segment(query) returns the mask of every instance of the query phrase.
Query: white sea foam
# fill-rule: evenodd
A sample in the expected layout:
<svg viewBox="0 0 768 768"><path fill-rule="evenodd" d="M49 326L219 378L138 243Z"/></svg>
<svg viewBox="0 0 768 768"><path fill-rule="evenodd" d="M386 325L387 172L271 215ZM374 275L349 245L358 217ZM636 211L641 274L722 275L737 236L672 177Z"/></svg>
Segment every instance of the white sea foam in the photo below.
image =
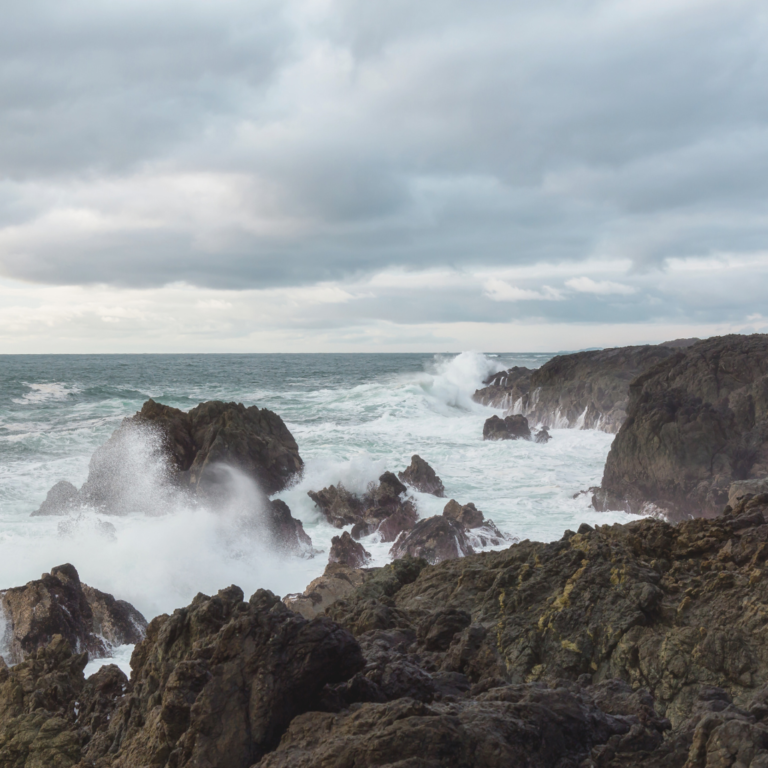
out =
<svg viewBox="0 0 768 768"><path fill-rule="evenodd" d="M135 646L131 644L115 647L112 651L112 656L108 658L89 660L84 670L84 677L89 678L104 666L111 664L116 664L129 678L131 673L130 660L133 650Z"/></svg>
<svg viewBox="0 0 768 768"><path fill-rule="evenodd" d="M20 398L15 398L11 401L19 405L38 404L53 401L59 401L64 400L80 391L79 387L59 382L47 383L24 383L31 390Z"/></svg>

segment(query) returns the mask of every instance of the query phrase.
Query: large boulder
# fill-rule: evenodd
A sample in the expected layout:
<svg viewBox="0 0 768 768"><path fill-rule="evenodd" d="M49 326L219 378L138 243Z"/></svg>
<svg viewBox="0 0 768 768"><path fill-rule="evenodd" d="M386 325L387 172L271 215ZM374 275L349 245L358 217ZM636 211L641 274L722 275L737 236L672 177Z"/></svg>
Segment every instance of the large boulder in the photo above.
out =
<svg viewBox="0 0 768 768"><path fill-rule="evenodd" d="M347 531L340 536L333 537L329 555L329 563L337 563L348 566L352 568L359 568L365 566L370 562L371 556L364 548L361 544L355 541Z"/></svg>
<svg viewBox="0 0 768 768"><path fill-rule="evenodd" d="M526 417L519 414L505 416L503 419L495 415L486 420L483 430L483 440L502 440L531 439L531 431Z"/></svg>
<svg viewBox="0 0 768 768"><path fill-rule="evenodd" d="M156 505L161 505L171 485L206 497L215 498L228 490L232 470L240 472L256 483L263 494L271 494L284 489L304 467L296 442L280 417L267 409L217 401L203 403L187 412L149 400L136 415L124 420L108 441L95 452L90 462L88 478L78 493L73 492L74 486L64 481L54 486L36 514L61 514L76 506L86 504L108 514L131 512L146 502L146 489L150 487Z"/></svg>
<svg viewBox="0 0 768 768"><path fill-rule="evenodd" d="M421 558L432 564L448 559L463 557L474 552L463 526L453 520L443 516L434 516L417 522L413 529L400 535L390 551L391 558L397 559L407 556Z"/></svg>
<svg viewBox="0 0 768 768"><path fill-rule="evenodd" d="M598 509L621 509L634 512L661 511L672 519L682 519L689 516L716 516L728 501L729 489L734 482L768 477L768 335L756 334L749 336L734 335L712 338L680 351L637 378L631 385L628 418L614 441L607 459L601 489L595 494L594 503Z"/></svg>
<svg viewBox="0 0 768 768"><path fill-rule="evenodd" d="M268 532L271 536L271 543L273 548L285 553L312 556L312 540L304 530L302 522L293 517L289 508L286 503L279 499L275 499L265 503L265 516Z"/></svg>
<svg viewBox="0 0 768 768"><path fill-rule="evenodd" d="M403 482L421 492L430 494L440 497L445 497L445 489L441 480L436 474L433 468L423 459L418 454L412 456L410 465L403 471L398 473L398 478Z"/></svg>
<svg viewBox="0 0 768 768"><path fill-rule="evenodd" d="M485 387L475 392L474 399L483 404L507 409L506 415L523 414L532 424L543 423L559 428L598 429L613 433L618 431L625 419L631 381L657 363L674 355L675 348L662 344L588 351L556 356L538 369L515 368L495 374L485 382ZM679 346L696 340L678 340Z"/></svg>
<svg viewBox="0 0 768 768"><path fill-rule="evenodd" d="M112 654L112 647L140 642L145 634L147 623L143 616L130 604L82 583L74 566L66 564L54 568L37 580L29 582L24 586L7 589L0 593L0 602L6 623L6 638L10 662L17 663L40 648L49 644L55 635L61 636L72 648L89 653L92 658L109 658Z"/></svg>

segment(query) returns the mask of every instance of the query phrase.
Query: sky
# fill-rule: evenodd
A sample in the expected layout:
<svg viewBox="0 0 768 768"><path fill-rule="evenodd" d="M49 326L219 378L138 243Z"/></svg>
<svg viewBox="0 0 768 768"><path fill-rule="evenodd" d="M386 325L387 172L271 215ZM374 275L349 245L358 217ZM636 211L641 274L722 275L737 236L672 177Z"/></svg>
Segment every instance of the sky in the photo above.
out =
<svg viewBox="0 0 768 768"><path fill-rule="evenodd" d="M768 7L764 0L427 0L52 0L5 1L0 42L0 353L57 352L552 351L768 330Z"/></svg>

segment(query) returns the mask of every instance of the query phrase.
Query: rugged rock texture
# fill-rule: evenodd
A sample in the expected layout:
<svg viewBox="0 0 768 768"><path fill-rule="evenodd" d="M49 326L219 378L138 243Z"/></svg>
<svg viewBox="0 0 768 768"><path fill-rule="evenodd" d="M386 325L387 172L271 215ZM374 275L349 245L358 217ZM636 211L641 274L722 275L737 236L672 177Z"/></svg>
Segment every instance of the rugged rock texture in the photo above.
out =
<svg viewBox="0 0 768 768"><path fill-rule="evenodd" d="M496 546L505 541L512 541L509 537L501 533L492 520L485 519L483 513L477 509L472 502L462 506L454 500L450 500L444 509L443 516L459 524L467 535L471 547L481 548L489 545Z"/></svg>
<svg viewBox="0 0 768 768"><path fill-rule="evenodd" d="M308 494L331 524L338 528L353 524L352 537L358 540L379 530L383 541L394 541L400 533L411 529L416 522L417 516L415 507L410 500L403 500L402 496L408 489L392 472L385 472L379 479L379 485L372 484L364 496L360 497L350 492L341 485L327 487L318 492L309 490Z"/></svg>
<svg viewBox="0 0 768 768"><path fill-rule="evenodd" d="M248 494L252 503L252 517L257 521L263 514L275 545L284 551L305 552L311 544L300 521L294 519L284 502L269 501L265 495L282 490L304 468L296 442L280 417L269 410L217 401L203 403L187 412L148 400L137 414L124 420L108 441L95 452L90 462L88 479L79 491L70 483L62 480L54 486L41 506L33 515L66 514L85 504L104 514L148 513L147 503L160 507L180 489L212 503L224 503L238 495ZM256 487L243 489L237 471L256 483Z"/></svg>
<svg viewBox="0 0 768 768"><path fill-rule="evenodd" d="M302 594L287 594L283 599L284 604L292 610L308 619L312 619L321 614L333 603L354 591L357 587L361 586L371 571L337 563L329 563L326 567L323 575L312 581Z"/></svg>
<svg viewBox="0 0 768 768"><path fill-rule="evenodd" d="M333 537L332 544L329 555L329 563L338 563L353 568L360 568L366 565L370 562L371 556L364 548L361 544L353 540L348 532L345 532L340 536Z"/></svg>
<svg viewBox="0 0 768 768"><path fill-rule="evenodd" d="M390 555L395 559L408 556L422 558L430 563L435 563L452 558L463 557L474 552L463 526L453 520L443 516L434 516L418 522L411 531L402 533L398 538L390 551Z"/></svg>
<svg viewBox="0 0 768 768"><path fill-rule="evenodd" d="M546 444L552 438L548 431L546 427L542 427L535 435L534 440L537 443L542 444Z"/></svg>
<svg viewBox="0 0 768 768"><path fill-rule="evenodd" d="M143 616L128 603L81 583L76 569L72 565L66 564L54 568L38 580L0 592L0 601L6 622L6 637L10 659L14 664L50 643L54 635L59 635L77 651L88 651L92 658L111 657L111 646L138 643L144 637L147 623Z"/></svg>
<svg viewBox="0 0 768 768"><path fill-rule="evenodd" d="M486 387L477 391L474 396L475 400L486 405L508 409L507 414L522 414L535 424L545 424L551 427L595 429L616 433L626 417L630 381L660 361L675 355L675 349L664 345L615 348L556 356L536 370L516 368L497 374L486 382Z"/></svg>
<svg viewBox="0 0 768 768"><path fill-rule="evenodd" d="M637 378L631 385L628 418L614 441L606 463L601 490L594 496L597 509L623 509L640 512L644 509L659 509L672 519L718 515L728 500L728 491L733 481L768 478L768 335L713 337L679 352Z"/></svg>
<svg viewBox="0 0 768 768"><path fill-rule="evenodd" d="M527 418L519 414L509 415L502 419L495 415L486 420L483 429L483 439L488 440L531 439L531 432Z"/></svg>
<svg viewBox="0 0 768 768"><path fill-rule="evenodd" d="M409 466L403 472L399 472L398 476L401 481L421 492L430 494L440 497L445 497L445 489L441 480L430 465L418 455L413 455Z"/></svg>

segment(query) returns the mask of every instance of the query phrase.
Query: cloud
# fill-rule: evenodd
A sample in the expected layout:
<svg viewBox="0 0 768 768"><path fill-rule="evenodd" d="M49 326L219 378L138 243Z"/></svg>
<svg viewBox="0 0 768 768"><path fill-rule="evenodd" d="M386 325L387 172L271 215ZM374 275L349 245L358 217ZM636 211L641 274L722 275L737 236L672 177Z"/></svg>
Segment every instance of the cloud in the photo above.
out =
<svg viewBox="0 0 768 768"><path fill-rule="evenodd" d="M544 301L557 301L562 299L562 295L560 291L549 286L543 286L541 290L525 289L508 283L497 278L491 278L484 285L486 295L494 301L504 301L508 302L537 300Z"/></svg>
<svg viewBox="0 0 768 768"><path fill-rule="evenodd" d="M566 286L578 292L602 295L618 294L623 295L630 295L636 292L636 288L620 283L609 281L596 281L588 277L582 276L583 277L572 278L564 282Z"/></svg>

